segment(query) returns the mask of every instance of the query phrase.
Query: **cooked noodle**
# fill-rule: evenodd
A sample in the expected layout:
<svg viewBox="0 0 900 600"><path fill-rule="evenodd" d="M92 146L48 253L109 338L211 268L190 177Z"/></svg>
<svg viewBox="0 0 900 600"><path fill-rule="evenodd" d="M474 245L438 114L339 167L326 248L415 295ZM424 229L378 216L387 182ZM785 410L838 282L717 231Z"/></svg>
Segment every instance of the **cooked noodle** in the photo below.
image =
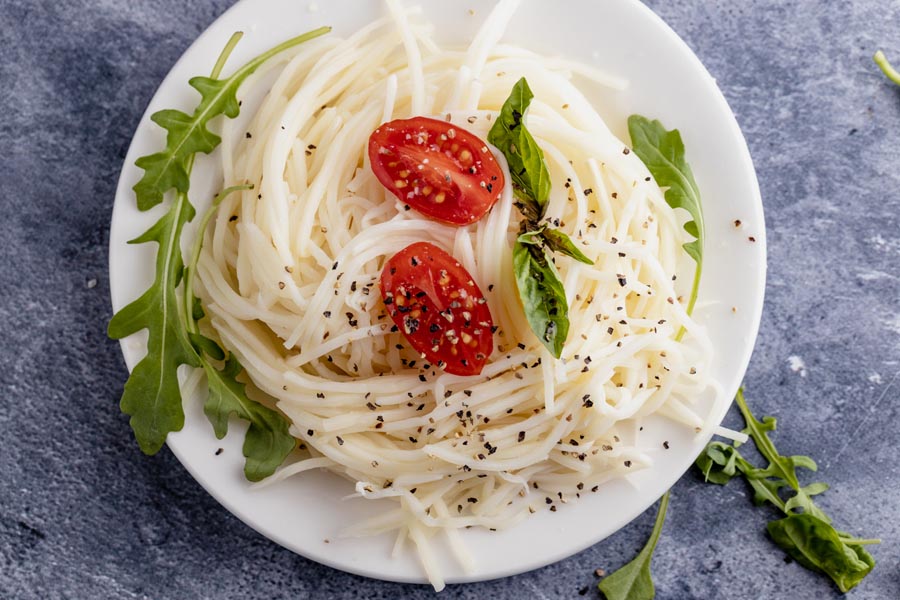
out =
<svg viewBox="0 0 900 600"><path fill-rule="evenodd" d="M587 493L606 481L650 464L650 457L625 434L636 420L657 412L694 428L709 426L693 406L709 385L710 342L679 302L674 280L685 240L678 215L667 204L642 162L614 135L572 81L572 73L614 86L617 80L583 67L498 43L517 1L501 0L467 50L437 49L428 26L389 0L389 15L344 40L325 38L301 46L289 57L244 131L230 122L223 127L223 187L248 182L255 188L227 197L207 232L197 271L214 334L240 359L255 387L272 397L293 423L291 432L308 448L309 457L281 468L265 485L312 468L325 468L354 481L356 494L366 498L394 498L397 508L352 527L351 534L398 533L396 551L411 540L434 587L443 587L441 571L427 546L441 532L464 567L472 568L458 533L464 527L508 528L531 513ZM553 185L546 216L582 246L594 267L559 256L556 263L566 290L571 328L561 361L552 358L530 331L518 298L512 271L512 246L520 217L508 184L488 217L460 229L431 221L404 207L373 177L365 151L369 134L383 121L423 114L445 118L483 138L515 82L524 75L536 94L526 124L545 153ZM430 241L451 252L472 275L486 295L496 326L495 350L480 376L456 377L428 364L392 329L377 287L383 262L415 241ZM241 94L261 96L264 73L246 83Z"/></svg>

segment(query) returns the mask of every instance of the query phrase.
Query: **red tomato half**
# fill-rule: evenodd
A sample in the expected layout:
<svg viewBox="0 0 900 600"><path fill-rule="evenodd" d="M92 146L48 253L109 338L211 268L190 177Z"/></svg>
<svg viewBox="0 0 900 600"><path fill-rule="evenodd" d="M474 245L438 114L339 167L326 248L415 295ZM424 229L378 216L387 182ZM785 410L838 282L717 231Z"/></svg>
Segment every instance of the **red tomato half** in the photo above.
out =
<svg viewBox="0 0 900 600"><path fill-rule="evenodd" d="M484 295L465 268L449 254L432 244L425 242L417 242L400 251L387 262L381 274L381 294L391 318L415 350L425 355L426 359L450 373L460 375L479 375L492 349L493 321Z"/></svg>
<svg viewBox="0 0 900 600"><path fill-rule="evenodd" d="M487 213L499 198L504 182L503 172L485 142L473 134L447 122L423 117L418 117L406 120L395 120L381 125L369 138L368 152L373 171L380 182L403 202L432 219L455 225L465 225L475 222Z"/></svg>

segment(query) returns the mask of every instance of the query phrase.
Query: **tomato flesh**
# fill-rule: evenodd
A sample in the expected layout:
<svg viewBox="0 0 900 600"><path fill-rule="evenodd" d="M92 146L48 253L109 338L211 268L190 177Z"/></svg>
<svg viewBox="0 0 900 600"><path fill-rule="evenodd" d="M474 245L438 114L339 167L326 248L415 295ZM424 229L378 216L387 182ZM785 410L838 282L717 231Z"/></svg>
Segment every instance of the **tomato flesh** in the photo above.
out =
<svg viewBox="0 0 900 600"><path fill-rule="evenodd" d="M380 182L400 200L429 218L454 225L466 225L477 221L489 211L499 198L504 184L503 173L486 143L475 135L448 122L424 117L393 121L383 124L372 133L369 139L368 152L373 171Z"/></svg>
<svg viewBox="0 0 900 600"><path fill-rule="evenodd" d="M493 322L489 308L482 292L466 269L448 253L434 245L426 242L416 242L403 249L386 262L381 275L381 294L389 315L414 349L424 355L426 359L447 372L458 375L479 375L492 350Z"/></svg>

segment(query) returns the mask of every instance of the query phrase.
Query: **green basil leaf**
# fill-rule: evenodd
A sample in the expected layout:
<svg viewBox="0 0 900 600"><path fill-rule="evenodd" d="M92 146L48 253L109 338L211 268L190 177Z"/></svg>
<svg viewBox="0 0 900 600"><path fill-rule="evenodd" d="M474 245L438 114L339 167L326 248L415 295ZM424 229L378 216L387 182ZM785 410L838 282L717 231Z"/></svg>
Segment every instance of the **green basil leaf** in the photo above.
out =
<svg viewBox="0 0 900 600"><path fill-rule="evenodd" d="M513 266L518 291L528 323L536 336L555 358L559 358L569 330L568 308L564 287L554 266L548 259L540 240L540 231L530 231L522 234L518 237L513 249Z"/></svg>
<svg viewBox="0 0 900 600"><path fill-rule="evenodd" d="M510 95L505 102L488 135L488 141L499 149L507 159L514 189L516 195L537 218L543 216L551 187L549 173L543 158L543 153L524 124L524 116L533 98L533 94L524 76L514 85Z"/></svg>
<svg viewBox="0 0 900 600"><path fill-rule="evenodd" d="M541 234L548 248L571 257L578 261L592 266L595 262L585 255L574 243L568 235L559 230L546 227L541 230Z"/></svg>
<svg viewBox="0 0 900 600"><path fill-rule="evenodd" d="M597 586L607 600L652 600L655 596L655 590L650 570L653 553L657 544L665 520L669 499L669 492L665 493L661 500L652 532L646 544L637 556L631 561L603 579Z"/></svg>
<svg viewBox="0 0 900 600"><path fill-rule="evenodd" d="M847 592L859 583L874 567L875 562L871 555L860 545L848 544L843 541L839 533L828 523L811 514L790 514L787 518L769 522L767 529L774 542L800 564L808 569L825 573L834 581L842 592Z"/></svg>
<svg viewBox="0 0 900 600"><path fill-rule="evenodd" d="M647 167L659 186L665 189L665 200L673 208L682 208L688 212L692 220L685 222L684 229L697 239L684 245L685 250L696 262L699 270L702 265L702 255L705 232L699 190L690 167L685 158L685 149L678 129L669 131L657 120L650 120L640 115L633 115L627 120L633 150Z"/></svg>

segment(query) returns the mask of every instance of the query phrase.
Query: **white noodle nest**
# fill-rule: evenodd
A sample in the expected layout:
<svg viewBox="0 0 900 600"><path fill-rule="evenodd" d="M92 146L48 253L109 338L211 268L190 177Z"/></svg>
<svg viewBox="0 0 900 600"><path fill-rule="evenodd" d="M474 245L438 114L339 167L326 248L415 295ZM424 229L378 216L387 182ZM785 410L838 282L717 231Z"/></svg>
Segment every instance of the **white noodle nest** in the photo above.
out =
<svg viewBox="0 0 900 600"><path fill-rule="evenodd" d="M280 469L265 485L309 469L324 468L350 479L361 497L395 499L397 508L354 526L348 533L363 535L397 531L397 550L411 538L434 587L443 588L442 572L429 551L429 539L443 532L463 566L472 567L458 533L464 527L508 528L532 512L572 500L610 479L650 464L650 456L633 442L636 420L657 412L697 429L705 420L691 408L709 385L710 343L703 331L686 313L674 280L685 240L678 218L640 160L614 135L572 81L573 73L613 87L620 82L583 66L498 43L517 1L501 0L466 50L442 50L433 43L430 28L389 0L390 17L374 22L344 41L330 36L309 42L265 67L282 69L244 132L228 121L223 128L223 186L252 182L255 188L226 198L206 235L198 270L201 291L216 336L241 359L255 388L272 398L292 422L291 433L302 441L309 455ZM427 220L392 197L373 176L365 152L369 134L382 122L421 114L446 118L483 138L515 82L524 75L536 94L526 124L544 151L553 184L546 216L577 242L596 265L588 267L558 254L556 264L566 288L571 326L561 361L553 360L530 331L514 287L511 251L519 219L509 184L490 214L471 226L456 228ZM451 251L484 289L496 325L495 350L481 376L457 377L428 365L391 328L377 286L383 261L407 245L424 239ZM241 93L250 97L266 78L262 72L246 83ZM675 341L680 327L687 329L683 341Z"/></svg>

